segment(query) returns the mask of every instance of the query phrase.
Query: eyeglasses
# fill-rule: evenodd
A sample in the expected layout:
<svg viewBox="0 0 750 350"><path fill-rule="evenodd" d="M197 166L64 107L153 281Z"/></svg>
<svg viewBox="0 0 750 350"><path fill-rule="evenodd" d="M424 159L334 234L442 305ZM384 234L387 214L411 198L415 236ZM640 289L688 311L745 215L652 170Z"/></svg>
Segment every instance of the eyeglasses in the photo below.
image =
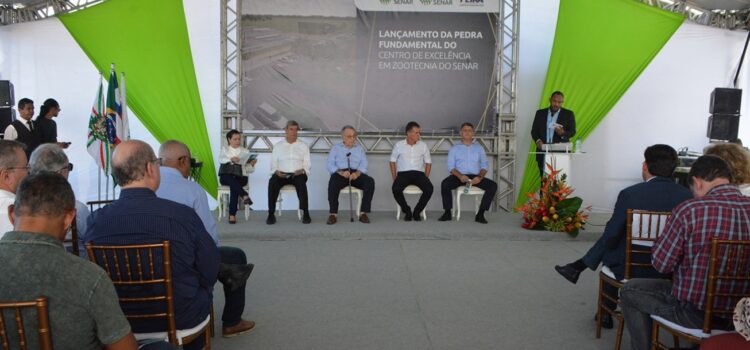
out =
<svg viewBox="0 0 750 350"><path fill-rule="evenodd" d="M30 170L30 166L28 165L27 165L23 167L13 167L5 168L5 170L24 170L28 172Z"/></svg>
<svg viewBox="0 0 750 350"><path fill-rule="evenodd" d="M161 158L155 158L150 161L151 163L155 163L160 166L163 165L163 159Z"/></svg>
<svg viewBox="0 0 750 350"><path fill-rule="evenodd" d="M59 172L66 170L69 172L71 172L72 171L74 167L73 163L68 163L68 165L60 169Z"/></svg>

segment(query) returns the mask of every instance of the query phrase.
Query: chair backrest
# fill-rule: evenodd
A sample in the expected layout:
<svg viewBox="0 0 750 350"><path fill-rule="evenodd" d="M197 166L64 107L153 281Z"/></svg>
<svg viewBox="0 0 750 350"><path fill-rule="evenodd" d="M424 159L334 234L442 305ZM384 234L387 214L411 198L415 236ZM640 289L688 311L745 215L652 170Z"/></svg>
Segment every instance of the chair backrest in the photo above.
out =
<svg viewBox="0 0 750 350"><path fill-rule="evenodd" d="M91 212L94 212L95 210L107 205L113 202L115 200L99 200L95 201L89 201L85 203L88 205Z"/></svg>
<svg viewBox="0 0 750 350"><path fill-rule="evenodd" d="M703 332L710 333L713 319L715 315L725 319L731 320L737 302L744 297L750 296L750 241L738 241L713 239L711 249L704 317Z"/></svg>
<svg viewBox="0 0 750 350"><path fill-rule="evenodd" d="M638 262L640 259L634 259L635 255L641 255L650 256L651 252L650 248L661 234L667 221L671 214L670 212L664 212L627 209L626 240L626 261L624 279L630 279L633 268L647 268L651 266L650 259L648 263ZM633 249L634 244L642 246L649 247L648 249Z"/></svg>
<svg viewBox="0 0 750 350"><path fill-rule="evenodd" d="M72 222L70 230L71 230L71 235L70 239L66 238L63 241L64 245L66 243L71 243L71 251L74 255L79 256L80 256L78 239L78 232L76 220L74 219Z"/></svg>
<svg viewBox="0 0 750 350"><path fill-rule="evenodd" d="M39 340L39 349L44 350L52 350L52 344L48 312L48 303L46 297L40 297L35 300L29 301L0 303L0 339L3 350L14 348L18 348L25 350L29 348L24 327L24 322L22 309L27 308L35 309L37 318L37 328ZM11 347L9 334L6 327L10 322L5 319L5 310L10 310L14 316L16 330L19 344L18 347Z"/></svg>
<svg viewBox="0 0 750 350"><path fill-rule="evenodd" d="M158 244L126 245L112 246L85 244L89 259L104 269L111 279L118 293L120 305L129 321L136 320L160 318L165 319L166 327L170 343L178 344L176 336L176 324L174 314L172 273L171 268L170 247L169 240ZM163 289L153 287L163 285Z"/></svg>

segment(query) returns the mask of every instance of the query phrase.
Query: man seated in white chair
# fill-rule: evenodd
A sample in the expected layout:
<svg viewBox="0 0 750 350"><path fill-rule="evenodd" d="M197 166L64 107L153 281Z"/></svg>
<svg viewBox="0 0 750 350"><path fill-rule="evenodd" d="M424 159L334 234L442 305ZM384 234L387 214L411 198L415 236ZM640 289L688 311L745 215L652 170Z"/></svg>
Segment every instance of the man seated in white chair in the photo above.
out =
<svg viewBox="0 0 750 350"><path fill-rule="evenodd" d="M298 196L300 208L303 212L302 222L308 225L311 221L308 208L308 195L306 185L311 166L309 146L298 138L299 124L293 120L289 120L285 128L285 139L275 144L272 152L271 169L273 173L268 184L268 216L266 222L269 225L275 224L276 220L275 216L276 204L281 188L287 185L293 185Z"/></svg>
<svg viewBox="0 0 750 350"><path fill-rule="evenodd" d="M460 129L461 143L455 145L449 150L448 159L448 168L451 174L441 182L441 193L444 212L438 221L449 221L452 217L451 211L453 202L451 191L461 186L475 186L485 191L483 195L479 209L475 217L475 221L484 224L488 223L483 213L488 210L497 190L497 183L485 177L488 167L488 163L485 151L481 145L474 143L474 125L467 122L462 124Z"/></svg>
<svg viewBox="0 0 750 350"><path fill-rule="evenodd" d="M695 161L688 173L694 198L683 202L675 207L661 234L652 248L652 262L655 269L662 273L673 273L673 280L635 278L628 281L620 290L620 304L626 324L631 336L631 349L649 349L651 344L652 321L649 315L658 316L687 328L699 329L703 327L706 304L710 257L713 239L745 241L750 239L750 197L743 196L736 185L731 184L732 177L728 165L720 158L713 156L702 156ZM714 307L723 308L734 302L726 295L750 295L750 280L718 284L715 291ZM715 317L711 322L713 329L732 329L732 320ZM717 274L722 274L730 256L719 251ZM745 257L750 252L744 251Z"/></svg>
<svg viewBox="0 0 750 350"><path fill-rule="evenodd" d="M431 158L428 146L420 140L421 133L419 124L411 120L406 126L406 139L401 141L397 142L393 149L389 163L393 181L392 190L395 199L405 216L405 221L411 221L412 217L416 221L422 221L421 213L425 208L433 192L433 186L429 179L429 175L431 170ZM405 199L403 192L405 188L410 185L416 185L422 192L417 204L412 212Z"/></svg>
<svg viewBox="0 0 750 350"><path fill-rule="evenodd" d="M361 146L357 143L357 135L354 127L347 125L342 128L342 143L337 144L332 147L328 157L327 168L330 174L331 174L328 185L329 216L327 220L327 224L331 225L336 223L339 203L338 201L339 193L342 189L350 185L363 191L362 206L359 214L359 221L363 223L369 223L370 221L367 215L370 211L375 186L374 181L371 177L367 175L368 168L368 164L365 152Z"/></svg>

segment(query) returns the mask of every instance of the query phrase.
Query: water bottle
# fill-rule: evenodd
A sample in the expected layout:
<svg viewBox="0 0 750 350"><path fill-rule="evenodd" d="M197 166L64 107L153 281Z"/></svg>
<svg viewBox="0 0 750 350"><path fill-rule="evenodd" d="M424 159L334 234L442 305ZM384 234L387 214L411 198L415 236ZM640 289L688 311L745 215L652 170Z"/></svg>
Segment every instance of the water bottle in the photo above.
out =
<svg viewBox="0 0 750 350"><path fill-rule="evenodd" d="M576 153L581 153L583 152L582 147L582 143L580 139L577 139L575 145Z"/></svg>
<svg viewBox="0 0 750 350"><path fill-rule="evenodd" d="M464 194L468 194L471 188L471 182L467 182L464 188L463 192Z"/></svg>

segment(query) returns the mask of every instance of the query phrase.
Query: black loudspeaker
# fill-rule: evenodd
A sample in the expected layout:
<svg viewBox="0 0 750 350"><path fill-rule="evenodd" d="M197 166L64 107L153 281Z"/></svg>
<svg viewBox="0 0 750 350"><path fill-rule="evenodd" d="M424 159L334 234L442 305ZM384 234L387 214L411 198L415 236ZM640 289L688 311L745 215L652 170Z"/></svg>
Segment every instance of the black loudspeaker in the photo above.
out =
<svg viewBox="0 0 750 350"><path fill-rule="evenodd" d="M13 85L10 81L4 80L0 80L0 108L8 107L9 108L15 105L14 90Z"/></svg>
<svg viewBox="0 0 750 350"><path fill-rule="evenodd" d="M739 124L739 115L715 114L709 117L708 125L707 138L714 140L721 140L733 142L737 139Z"/></svg>
<svg viewBox="0 0 750 350"><path fill-rule="evenodd" d="M0 107L0 134L3 134L8 125L10 125L14 120L15 114L13 109L9 107L7 108Z"/></svg>
<svg viewBox="0 0 750 350"><path fill-rule="evenodd" d="M711 92L711 97L709 113L714 114L736 115L740 114L741 99L742 89L724 88L716 88Z"/></svg>

